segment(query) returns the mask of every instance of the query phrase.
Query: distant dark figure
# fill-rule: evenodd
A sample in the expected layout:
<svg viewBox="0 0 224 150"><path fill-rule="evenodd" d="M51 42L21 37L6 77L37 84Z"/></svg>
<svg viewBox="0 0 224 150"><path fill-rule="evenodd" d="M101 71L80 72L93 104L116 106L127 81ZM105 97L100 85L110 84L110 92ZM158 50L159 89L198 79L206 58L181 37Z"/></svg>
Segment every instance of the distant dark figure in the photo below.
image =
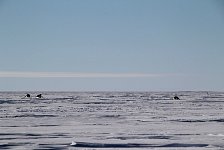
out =
<svg viewBox="0 0 224 150"><path fill-rule="evenodd" d="M31 100L31 95L30 94L26 94L25 96L20 99L30 98Z"/></svg>
<svg viewBox="0 0 224 150"><path fill-rule="evenodd" d="M30 94L25 94L27 95L24 97L29 98L32 96Z"/></svg>
<svg viewBox="0 0 224 150"><path fill-rule="evenodd" d="M207 93L207 96L211 95L208 93L210 92L205 92Z"/></svg>
<svg viewBox="0 0 224 150"><path fill-rule="evenodd" d="M43 98L42 94L39 94L35 97L38 98Z"/></svg>
<svg viewBox="0 0 224 150"><path fill-rule="evenodd" d="M175 100L179 100L181 99L177 96L174 96L173 99Z"/></svg>

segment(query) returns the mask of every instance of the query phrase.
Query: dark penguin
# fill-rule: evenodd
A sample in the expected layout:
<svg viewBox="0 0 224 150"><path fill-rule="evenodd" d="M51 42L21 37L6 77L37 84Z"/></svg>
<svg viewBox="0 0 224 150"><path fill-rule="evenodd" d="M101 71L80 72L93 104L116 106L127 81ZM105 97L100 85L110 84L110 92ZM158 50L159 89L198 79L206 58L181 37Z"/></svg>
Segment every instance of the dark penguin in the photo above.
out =
<svg viewBox="0 0 224 150"><path fill-rule="evenodd" d="M24 97L30 98L32 96L30 94L26 94L26 96Z"/></svg>
<svg viewBox="0 0 224 150"><path fill-rule="evenodd" d="M35 97L38 98L42 98L42 94L39 94Z"/></svg>
<svg viewBox="0 0 224 150"><path fill-rule="evenodd" d="M178 100L181 99L177 96L174 96L173 98L174 100Z"/></svg>

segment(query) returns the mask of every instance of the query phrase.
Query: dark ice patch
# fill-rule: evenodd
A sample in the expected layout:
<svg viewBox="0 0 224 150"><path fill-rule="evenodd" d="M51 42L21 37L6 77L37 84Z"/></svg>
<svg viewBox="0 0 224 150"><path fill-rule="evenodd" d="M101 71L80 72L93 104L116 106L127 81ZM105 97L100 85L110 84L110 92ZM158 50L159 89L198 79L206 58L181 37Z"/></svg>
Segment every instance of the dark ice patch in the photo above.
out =
<svg viewBox="0 0 224 150"><path fill-rule="evenodd" d="M71 146L75 147L90 148L154 148L165 147L163 148L168 147L177 148L184 147L182 148L189 147L206 147L209 145L207 144L190 144L178 143L174 143L162 145L145 144L133 143L116 144L100 143L95 143L81 142L77 142L73 145Z"/></svg>
<svg viewBox="0 0 224 150"><path fill-rule="evenodd" d="M71 137L64 133L60 133L44 134L28 133L0 133L1 138L0 139L1 140L6 140L21 139L44 139L44 138L48 139L57 138L66 137L70 138Z"/></svg>
<svg viewBox="0 0 224 150"><path fill-rule="evenodd" d="M100 116L100 118L120 118L122 116L120 115L104 115Z"/></svg>
<svg viewBox="0 0 224 150"><path fill-rule="evenodd" d="M193 120L187 119L188 120L184 119L178 119L176 120L171 120L173 121L180 122L193 123L207 122L224 122L224 119L209 119L211 120L207 119L195 120L191 119Z"/></svg>
<svg viewBox="0 0 224 150"><path fill-rule="evenodd" d="M189 121L189 123L202 122L206 122L206 120L187 120L183 119L179 119L177 120L171 120L173 121L180 122L184 122L188 123Z"/></svg>
<svg viewBox="0 0 224 150"><path fill-rule="evenodd" d="M224 119L215 119L213 120L209 120L212 122L224 122Z"/></svg>
<svg viewBox="0 0 224 150"><path fill-rule="evenodd" d="M27 101L17 100L0 100L0 104L14 104L27 103Z"/></svg>
<svg viewBox="0 0 224 150"><path fill-rule="evenodd" d="M191 144L177 143L171 143L173 144L168 144L160 146L157 147L206 147L209 145L207 144Z"/></svg>
<svg viewBox="0 0 224 150"><path fill-rule="evenodd" d="M10 143L0 144L0 149L13 149L13 147L15 147L27 145L33 144L34 143L27 142L25 143Z"/></svg>
<svg viewBox="0 0 224 150"><path fill-rule="evenodd" d="M80 142L76 142L76 144L71 146L75 147L90 148L135 148L148 147L152 147L152 145L148 144L137 144L133 143L121 144L112 144L100 143L96 143Z"/></svg>
<svg viewBox="0 0 224 150"><path fill-rule="evenodd" d="M22 114L20 115L16 115L8 116L4 116L0 117L1 118L22 118L31 117L36 118L49 117L57 117L57 115L45 114L41 115L37 114Z"/></svg>
<svg viewBox="0 0 224 150"><path fill-rule="evenodd" d="M69 145L71 145L67 143L63 143L61 144L39 144L39 147L33 150L67 150Z"/></svg>
<svg viewBox="0 0 224 150"><path fill-rule="evenodd" d="M31 127L51 127L60 126L58 125L52 125L45 124L41 125L35 125Z"/></svg>
<svg viewBox="0 0 224 150"><path fill-rule="evenodd" d="M151 136L147 135L145 136L133 136L119 137L111 137L106 139L116 139L123 140L138 139L171 139L172 137L172 136L154 135L156 136L149 135Z"/></svg>
<svg viewBox="0 0 224 150"><path fill-rule="evenodd" d="M93 105L98 105L111 104L111 105L118 104L125 104L125 102L117 102L111 101L113 102L101 101L96 101L94 102L78 102L75 104L80 104Z"/></svg>

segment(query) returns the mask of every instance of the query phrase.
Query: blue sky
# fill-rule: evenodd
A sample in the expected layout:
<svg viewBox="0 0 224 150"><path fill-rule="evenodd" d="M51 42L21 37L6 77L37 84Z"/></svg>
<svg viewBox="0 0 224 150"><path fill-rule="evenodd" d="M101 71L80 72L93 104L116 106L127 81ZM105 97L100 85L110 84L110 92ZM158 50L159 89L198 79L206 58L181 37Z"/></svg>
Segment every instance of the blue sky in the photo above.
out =
<svg viewBox="0 0 224 150"><path fill-rule="evenodd" d="M23 90L90 91L158 91L189 90L224 90L224 58L224 2L220 0L114 0L22 0L18 1L12 0L0 0L0 91L16 90L25 91Z"/></svg>

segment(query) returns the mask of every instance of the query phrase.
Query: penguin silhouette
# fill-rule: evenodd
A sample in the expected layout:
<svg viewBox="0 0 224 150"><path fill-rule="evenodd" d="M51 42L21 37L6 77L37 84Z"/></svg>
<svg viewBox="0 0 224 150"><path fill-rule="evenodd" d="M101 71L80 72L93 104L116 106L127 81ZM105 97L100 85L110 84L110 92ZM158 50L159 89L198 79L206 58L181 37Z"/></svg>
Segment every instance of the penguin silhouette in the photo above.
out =
<svg viewBox="0 0 224 150"><path fill-rule="evenodd" d="M179 100L181 99L177 96L174 96L173 99L175 100Z"/></svg>
<svg viewBox="0 0 224 150"><path fill-rule="evenodd" d="M42 94L39 94L35 97L38 98L43 98Z"/></svg>
<svg viewBox="0 0 224 150"><path fill-rule="evenodd" d="M26 96L24 97L30 98L32 96L30 94L26 94Z"/></svg>

